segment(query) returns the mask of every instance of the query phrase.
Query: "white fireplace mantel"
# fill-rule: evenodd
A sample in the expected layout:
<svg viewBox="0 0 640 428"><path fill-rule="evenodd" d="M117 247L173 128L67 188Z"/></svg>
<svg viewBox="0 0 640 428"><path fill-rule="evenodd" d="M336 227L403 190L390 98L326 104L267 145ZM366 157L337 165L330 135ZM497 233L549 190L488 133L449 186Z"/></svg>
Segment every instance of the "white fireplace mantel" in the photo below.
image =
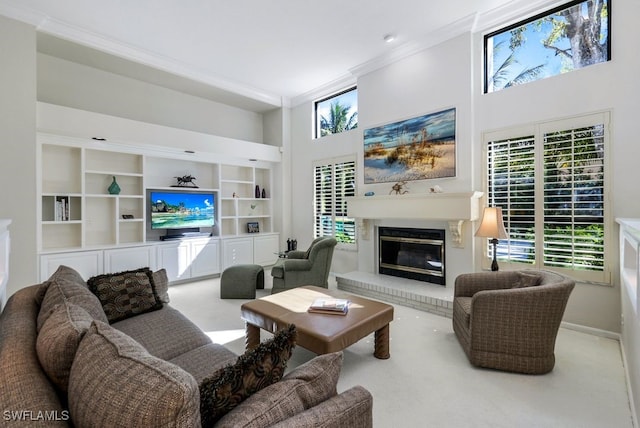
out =
<svg viewBox="0 0 640 428"><path fill-rule="evenodd" d="M358 219L361 230L368 229L367 220L382 219L406 219L437 220L449 222L449 229L452 235L453 244L462 247L462 226L465 221L474 221L480 219L481 209L481 200L483 192L474 191L461 193L437 193L350 197L346 198L347 204L348 216Z"/></svg>

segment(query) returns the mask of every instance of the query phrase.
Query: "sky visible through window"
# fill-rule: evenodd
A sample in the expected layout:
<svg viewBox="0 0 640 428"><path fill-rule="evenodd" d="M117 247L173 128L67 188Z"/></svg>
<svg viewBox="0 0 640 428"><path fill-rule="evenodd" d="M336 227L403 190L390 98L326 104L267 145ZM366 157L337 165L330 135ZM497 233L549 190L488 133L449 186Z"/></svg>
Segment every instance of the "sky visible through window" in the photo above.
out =
<svg viewBox="0 0 640 428"><path fill-rule="evenodd" d="M597 63L609 60L609 0L589 0L576 4L570 4L559 10L533 20L493 34L486 37L485 47L486 51L486 92L492 92L516 85L553 76ZM576 52L575 46L580 46L580 52Z"/></svg>

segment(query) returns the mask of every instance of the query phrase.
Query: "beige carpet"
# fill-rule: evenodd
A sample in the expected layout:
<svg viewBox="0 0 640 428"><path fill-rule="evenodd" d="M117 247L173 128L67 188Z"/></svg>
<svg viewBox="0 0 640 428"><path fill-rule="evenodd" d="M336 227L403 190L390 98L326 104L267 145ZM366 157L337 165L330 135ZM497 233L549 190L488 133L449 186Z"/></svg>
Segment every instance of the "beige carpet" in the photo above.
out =
<svg viewBox="0 0 640 428"><path fill-rule="evenodd" d="M475 368L470 365L453 333L450 319L395 304L395 315L391 327L391 359L381 361L373 357L373 334L344 350L344 365L338 387L342 391L356 384L365 386L374 396L374 426L382 428L393 427L485 427L489 428L540 427L620 428L632 426L620 347L617 341L566 329L560 330L556 346L556 366L550 374L539 376L529 376ZM220 300L219 295L219 278L176 285L170 288L171 303L211 336L214 341L222 343L236 353L244 352L244 325L239 316L239 307L246 300ZM313 353L297 346L289 365L290 369L314 357ZM268 270L265 275L267 290L258 290L258 298L270 293ZM263 338L271 337L268 333L262 332Z"/></svg>

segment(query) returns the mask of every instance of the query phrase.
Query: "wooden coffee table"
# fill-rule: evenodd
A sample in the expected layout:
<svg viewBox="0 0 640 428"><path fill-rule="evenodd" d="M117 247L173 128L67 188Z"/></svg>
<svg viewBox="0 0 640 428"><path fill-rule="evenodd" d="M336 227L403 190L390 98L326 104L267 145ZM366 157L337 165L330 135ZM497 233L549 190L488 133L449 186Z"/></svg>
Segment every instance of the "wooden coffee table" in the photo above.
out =
<svg viewBox="0 0 640 428"><path fill-rule="evenodd" d="M324 354L343 350L375 331L374 357L381 359L390 358L389 347L389 324L393 319L393 306L342 292L313 286L303 286L244 303L241 307L241 317L246 323L246 349L254 349L260 342L260 328L273 333L291 324L295 324L297 331L297 344L317 354ZM315 299L320 297L343 298L351 300L348 313L344 316L330 314L308 313L307 309Z"/></svg>

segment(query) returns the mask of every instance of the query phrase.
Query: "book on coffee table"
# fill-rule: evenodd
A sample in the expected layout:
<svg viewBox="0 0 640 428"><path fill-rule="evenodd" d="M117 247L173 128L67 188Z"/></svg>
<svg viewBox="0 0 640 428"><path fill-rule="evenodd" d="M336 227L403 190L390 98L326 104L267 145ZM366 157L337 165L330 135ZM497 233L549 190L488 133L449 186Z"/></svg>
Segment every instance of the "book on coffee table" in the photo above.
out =
<svg viewBox="0 0 640 428"><path fill-rule="evenodd" d="M313 313L319 313L339 315L346 315L348 311L350 301L346 299L326 298L317 298L311 305L308 309L308 312Z"/></svg>

